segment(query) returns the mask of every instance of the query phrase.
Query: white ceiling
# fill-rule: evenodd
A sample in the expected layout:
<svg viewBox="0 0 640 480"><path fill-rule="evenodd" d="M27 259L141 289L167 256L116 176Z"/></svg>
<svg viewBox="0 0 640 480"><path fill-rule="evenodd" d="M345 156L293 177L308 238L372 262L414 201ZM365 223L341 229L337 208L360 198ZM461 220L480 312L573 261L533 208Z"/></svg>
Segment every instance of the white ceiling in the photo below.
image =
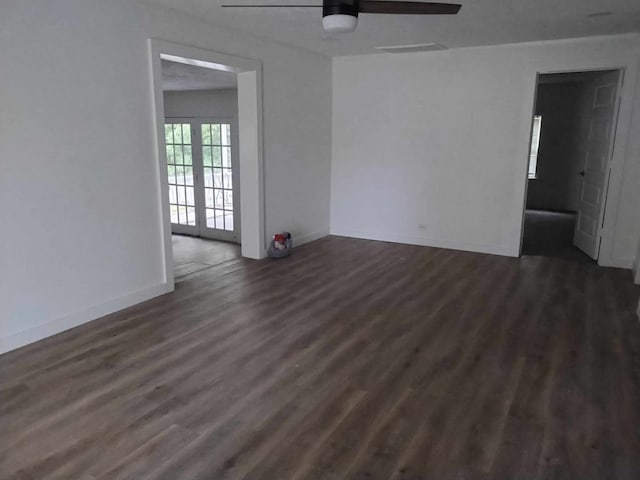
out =
<svg viewBox="0 0 640 480"><path fill-rule="evenodd" d="M457 16L417 16L360 14L358 27L354 33L329 36L321 30L321 8L261 8L225 9L219 6L223 3L246 4L275 3L321 5L321 0L143 0L144 2L178 10L204 19L210 23L246 31L254 35L297 46L328 55L342 55L376 53L375 46L382 46L438 42L451 48L468 46L487 45L624 33L640 31L640 0L461 0L462 10ZM611 12L610 15L589 17L590 13Z"/></svg>
<svg viewBox="0 0 640 480"><path fill-rule="evenodd" d="M205 68L166 60L161 60L163 91L205 90L215 90L220 89L237 88L237 76L235 73L227 72Z"/></svg>

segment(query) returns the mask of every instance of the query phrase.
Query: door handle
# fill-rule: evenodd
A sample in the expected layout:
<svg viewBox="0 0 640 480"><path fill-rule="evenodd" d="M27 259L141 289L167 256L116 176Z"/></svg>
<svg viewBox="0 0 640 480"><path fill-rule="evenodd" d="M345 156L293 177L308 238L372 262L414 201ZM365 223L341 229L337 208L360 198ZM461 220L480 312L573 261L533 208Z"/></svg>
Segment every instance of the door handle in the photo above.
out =
<svg viewBox="0 0 640 480"><path fill-rule="evenodd" d="M581 175L579 176L584 177L586 172L584 171L586 170L583 170L579 172L578 175Z"/></svg>

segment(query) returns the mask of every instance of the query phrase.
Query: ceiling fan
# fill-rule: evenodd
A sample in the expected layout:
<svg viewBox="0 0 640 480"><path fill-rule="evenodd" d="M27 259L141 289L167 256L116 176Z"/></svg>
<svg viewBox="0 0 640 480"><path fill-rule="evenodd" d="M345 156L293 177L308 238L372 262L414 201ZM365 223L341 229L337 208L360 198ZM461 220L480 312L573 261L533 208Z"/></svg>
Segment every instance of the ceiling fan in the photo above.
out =
<svg viewBox="0 0 640 480"><path fill-rule="evenodd" d="M328 32L335 33L351 32L355 30L359 13L386 14L434 15L458 14L461 4L383 0L323 0L323 5L311 5L257 4L248 5L232 4L223 4L222 7L229 8L317 8L322 7L323 23L323 29Z"/></svg>

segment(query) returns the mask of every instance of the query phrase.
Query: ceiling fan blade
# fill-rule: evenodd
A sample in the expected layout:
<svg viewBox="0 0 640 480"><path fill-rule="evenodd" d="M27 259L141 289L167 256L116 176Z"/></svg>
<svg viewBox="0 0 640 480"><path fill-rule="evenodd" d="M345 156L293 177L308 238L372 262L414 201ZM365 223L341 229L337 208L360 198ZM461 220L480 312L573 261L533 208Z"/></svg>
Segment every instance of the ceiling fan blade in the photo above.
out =
<svg viewBox="0 0 640 480"><path fill-rule="evenodd" d="M227 8L322 8L322 5L311 5L305 4L307 5L279 4L260 4L248 5L250 4L242 5L236 4L234 5L224 4L220 7Z"/></svg>
<svg viewBox="0 0 640 480"><path fill-rule="evenodd" d="M379 1L373 0L360 0L359 5L359 12L363 13L386 14L423 14L436 15L457 14L461 8L460 4L437 3L425 2L401 1L391 1L383 0Z"/></svg>

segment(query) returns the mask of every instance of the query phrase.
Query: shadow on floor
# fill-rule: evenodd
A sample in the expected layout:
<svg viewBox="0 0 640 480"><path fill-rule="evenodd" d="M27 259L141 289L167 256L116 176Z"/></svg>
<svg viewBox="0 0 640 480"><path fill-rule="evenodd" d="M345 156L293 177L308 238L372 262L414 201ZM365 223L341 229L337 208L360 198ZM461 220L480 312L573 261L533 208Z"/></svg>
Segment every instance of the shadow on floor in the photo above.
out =
<svg viewBox="0 0 640 480"><path fill-rule="evenodd" d="M241 258L241 249L239 245L218 241L182 235L173 234L172 237L175 281L179 281L192 274L229 261Z"/></svg>
<svg viewBox="0 0 640 480"><path fill-rule="evenodd" d="M576 217L575 213L554 212L535 210L526 210L525 217L524 235L522 249L522 255L541 256L560 258L570 261L595 264L597 263L573 245L574 230Z"/></svg>

